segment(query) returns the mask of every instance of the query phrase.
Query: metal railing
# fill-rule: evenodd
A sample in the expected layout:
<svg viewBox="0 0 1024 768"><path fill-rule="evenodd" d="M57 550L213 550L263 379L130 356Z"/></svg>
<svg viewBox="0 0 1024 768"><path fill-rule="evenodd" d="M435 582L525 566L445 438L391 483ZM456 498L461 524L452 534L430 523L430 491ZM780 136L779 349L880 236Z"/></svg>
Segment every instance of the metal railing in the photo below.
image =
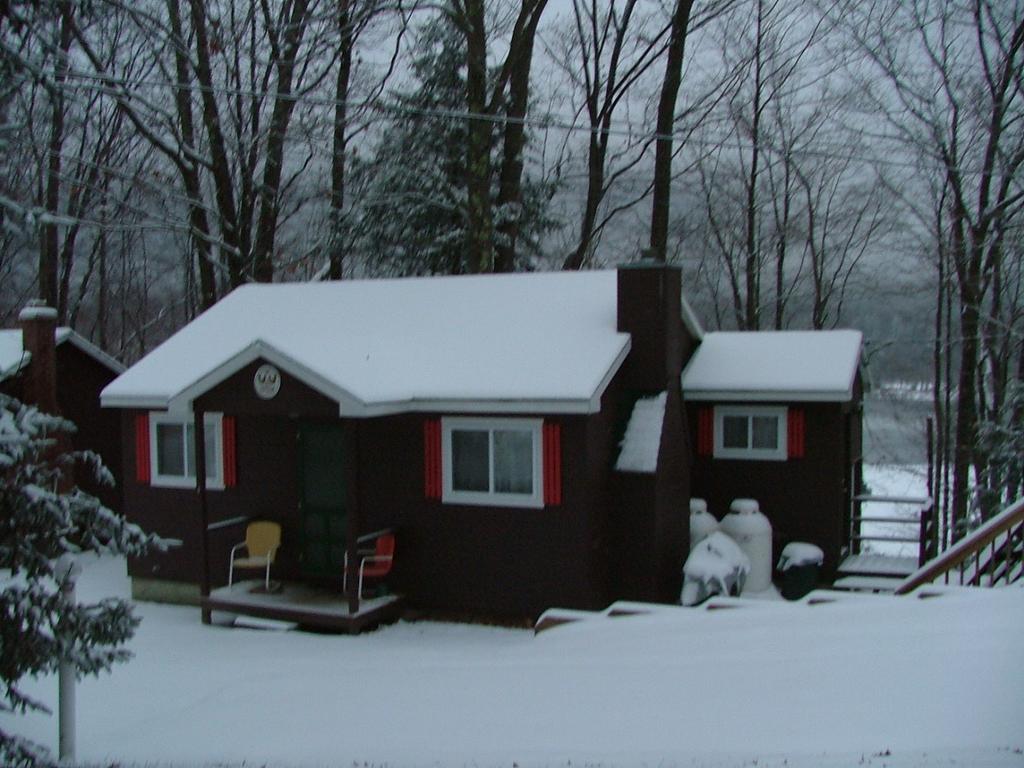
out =
<svg viewBox="0 0 1024 768"><path fill-rule="evenodd" d="M1024 498L1022 498L942 553L934 557L903 581L895 590L896 594L905 594L920 586L942 579L942 583L969 586L994 586L1001 582L1009 584L1021 579L1024 566Z"/></svg>
<svg viewBox="0 0 1024 768"><path fill-rule="evenodd" d="M854 505L851 517L849 534L850 544L849 551L853 554L860 554L862 542L873 542L917 545L918 565L922 565L938 553L938 528L933 501L928 497L915 497L862 494L853 498ZM905 505L917 507L913 516L873 515L864 515L862 511L865 504L884 504L892 505ZM894 528L896 533L864 533L862 523L881 524ZM913 537L905 532L908 526L915 526Z"/></svg>

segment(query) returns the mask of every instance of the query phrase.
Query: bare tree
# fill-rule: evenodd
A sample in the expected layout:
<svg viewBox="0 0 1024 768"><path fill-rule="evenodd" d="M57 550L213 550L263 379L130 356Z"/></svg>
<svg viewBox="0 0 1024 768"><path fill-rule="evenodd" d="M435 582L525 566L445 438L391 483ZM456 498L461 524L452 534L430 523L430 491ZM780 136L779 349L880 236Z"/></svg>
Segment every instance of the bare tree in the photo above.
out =
<svg viewBox="0 0 1024 768"><path fill-rule="evenodd" d="M586 190L576 244L563 263L563 269L579 269L589 262L608 218L600 215L605 199L616 180L636 167L648 142L626 138L625 146L613 150L613 119L619 109L665 51L670 26L661 18L638 7L637 0L602 3L597 0L573 0L571 27L562 36L561 44L552 53L552 58L582 98L579 109L586 114L588 131ZM624 161L617 164L609 156L611 150Z"/></svg>
<svg viewBox="0 0 1024 768"><path fill-rule="evenodd" d="M469 115L466 145L467 210L466 249L470 272L486 272L511 268L514 255L518 212L512 209L520 204L524 131L523 120L528 102L530 70L536 30L548 0L520 0L513 24L507 52L493 78L488 78L488 46L487 15L484 0L449 0L443 7L446 18L464 35L466 50L466 108ZM495 259L495 227L491 196L492 163L491 156L494 128L500 115L504 115L502 171L498 199L504 208L502 228L505 238L500 264Z"/></svg>
<svg viewBox="0 0 1024 768"><path fill-rule="evenodd" d="M955 330L956 360L955 434L952 464L952 525L962 527L969 522L972 477L982 485L981 516L992 514L1000 489L985 486L991 450L980 438L980 428L989 413L1007 408L1005 396L1015 365L1002 352L1015 350L1016 343L1003 344L1006 334L1015 335L1014 327L1005 327L1007 252L1008 237L1019 225L1024 193L1020 168L1024 160L1024 3L981 0L915 0L906 2L838 3L830 9L836 21L848 30L858 52L869 61L879 82L866 82L865 95L874 113L886 121L889 140L895 140L919 165L920 193L930 194L937 224L932 252L941 254L955 292L957 325Z"/></svg>
<svg viewBox="0 0 1024 768"><path fill-rule="evenodd" d="M697 272L717 305L727 305L731 324L741 329L784 328L792 322L816 328L832 327L840 318L846 294L864 258L878 248L891 223L872 166L862 160L864 145L846 126L853 117L850 84L828 57L826 19L804 4L767 0L755 0L735 7L716 27L724 68L738 75L713 118L706 121L699 137L708 149L697 161L696 173L704 222L697 229L706 236L692 247L703 261ZM807 321L800 321L798 313L806 308Z"/></svg>

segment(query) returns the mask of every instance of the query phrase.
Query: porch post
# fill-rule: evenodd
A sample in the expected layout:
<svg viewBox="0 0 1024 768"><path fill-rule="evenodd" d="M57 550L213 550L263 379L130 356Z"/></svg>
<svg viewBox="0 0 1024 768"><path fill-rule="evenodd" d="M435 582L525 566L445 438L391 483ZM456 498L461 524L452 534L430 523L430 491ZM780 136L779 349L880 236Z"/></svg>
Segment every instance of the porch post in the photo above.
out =
<svg viewBox="0 0 1024 768"><path fill-rule="evenodd" d="M194 407L194 453L196 464L196 485L200 506L200 518L201 528L200 535L201 579L200 584L201 600L205 601L210 596L209 532L209 518L207 500L206 475L205 434L205 414L202 408ZM212 611L204 604L202 608L202 622L209 625L212 620Z"/></svg>
<svg viewBox="0 0 1024 768"><path fill-rule="evenodd" d="M347 561L353 570L349 571L347 579L347 596L349 613L354 614L358 612L360 602L358 576L358 539L360 527L360 454L361 442L360 437L362 420L353 420L353 427L354 437L353 441L354 449L347 458L353 468L351 476L352 480L352 487L348 492L348 497L347 501L349 509L347 525Z"/></svg>

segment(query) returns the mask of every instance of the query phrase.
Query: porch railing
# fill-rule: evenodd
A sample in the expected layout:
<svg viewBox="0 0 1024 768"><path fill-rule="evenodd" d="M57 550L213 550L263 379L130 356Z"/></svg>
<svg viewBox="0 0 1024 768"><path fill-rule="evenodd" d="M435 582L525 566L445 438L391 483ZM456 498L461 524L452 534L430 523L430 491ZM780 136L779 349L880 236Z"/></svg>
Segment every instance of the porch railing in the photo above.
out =
<svg viewBox="0 0 1024 768"><path fill-rule="evenodd" d="M862 542L872 542L902 544L916 544L919 567L938 554L938 528L933 501L928 497L914 497L861 494L853 498L854 505L850 526L850 554L860 554ZM900 516L876 514L867 516L863 512L865 505L881 504L916 507L914 514L907 516ZM885 533L864 533L863 523L886 525ZM915 526L913 536L906 532L907 526Z"/></svg>
<svg viewBox="0 0 1024 768"><path fill-rule="evenodd" d="M1021 579L1024 566L1024 498L1022 498L945 551L933 558L904 580L895 590L895 594L905 594L922 585L935 582L941 579L942 583L969 586L994 586L1000 582L1010 584Z"/></svg>

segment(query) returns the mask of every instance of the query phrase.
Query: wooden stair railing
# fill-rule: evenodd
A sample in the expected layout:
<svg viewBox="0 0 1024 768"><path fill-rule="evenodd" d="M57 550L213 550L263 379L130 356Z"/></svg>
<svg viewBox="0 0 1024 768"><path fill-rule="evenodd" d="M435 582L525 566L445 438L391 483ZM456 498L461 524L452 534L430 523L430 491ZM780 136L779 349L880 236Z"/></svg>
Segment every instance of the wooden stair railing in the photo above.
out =
<svg viewBox="0 0 1024 768"><path fill-rule="evenodd" d="M954 584L966 586L993 586L1001 581L1008 584L1021 579L1024 568L1024 497L1012 504L999 514L931 560L905 579L895 590L895 594L905 594L922 585L932 583L941 578L944 584Z"/></svg>

